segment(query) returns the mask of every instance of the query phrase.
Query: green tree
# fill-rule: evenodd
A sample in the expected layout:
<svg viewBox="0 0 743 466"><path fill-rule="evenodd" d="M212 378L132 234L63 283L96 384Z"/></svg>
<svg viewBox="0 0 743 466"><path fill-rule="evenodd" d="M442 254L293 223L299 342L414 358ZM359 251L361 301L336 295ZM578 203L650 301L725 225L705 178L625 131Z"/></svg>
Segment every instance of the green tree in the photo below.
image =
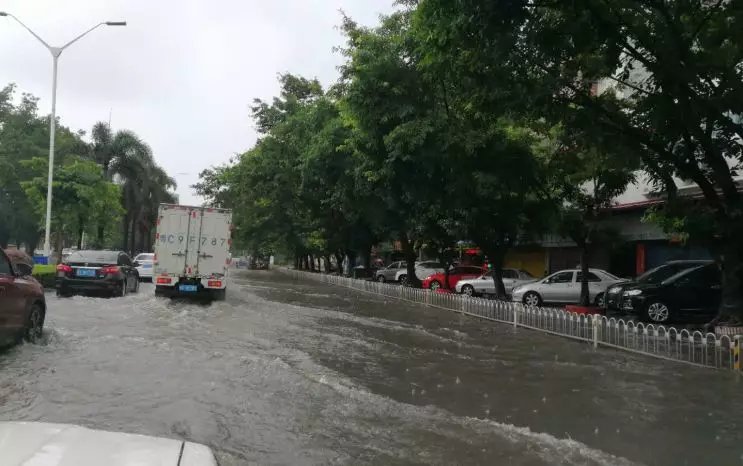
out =
<svg viewBox="0 0 743 466"><path fill-rule="evenodd" d="M33 251L40 237L42 223L30 205L21 182L35 175L24 163L36 157L46 157L48 153L49 129L49 119L38 116L38 99L30 94L22 94L17 104L14 104L15 96L15 86L11 84L0 90L0 220L0 246L6 246L10 240L24 244ZM56 138L57 144L55 165L60 166L65 163L68 157L81 156L87 154L87 146L81 137L82 133L75 133L58 123Z"/></svg>
<svg viewBox="0 0 743 466"><path fill-rule="evenodd" d="M738 239L743 232L743 216L740 194L735 177L735 167L742 162L743 149L738 142L742 130L743 92L740 64L743 60L743 42L740 38L743 10L738 2L658 2L585 0L565 2L454 0L422 0L417 10L416 21L425 39L426 59L440 69L453 68L462 74L461 86L467 89L469 103L481 111L496 114L506 111L525 113L573 128L611 135L611 140L641 155L645 169L661 184L670 198L676 194L674 176L695 181L714 219L723 271L723 296L719 318L743 322L743 247ZM589 93L598 82L607 92ZM610 155L617 146L604 148Z"/></svg>
<svg viewBox="0 0 743 466"><path fill-rule="evenodd" d="M135 132L128 130L112 131L107 123L99 122L94 125L92 132L92 157L99 165L103 176L122 185L122 203L126 212L121 219L122 245L124 249L133 253L138 250L149 250L152 244L151 231L156 221L157 206L162 202L175 202L176 198L172 191L176 188L176 182L170 177L156 164L150 147ZM106 227L113 224L107 221L102 221L97 225L96 242L102 247Z"/></svg>
<svg viewBox="0 0 743 466"><path fill-rule="evenodd" d="M415 274L416 244L423 244L429 216L447 217L444 200L447 196L448 178L453 168L447 136L451 130L447 103L436 78L419 70L420 61L410 30L410 10L405 9L383 19L378 28L362 28L346 17L343 27L348 41L344 52L348 59L342 70L343 112L353 128L348 143L357 162L356 173L357 185L381 202L369 207L369 215L378 221L376 227L382 236L391 235L400 241L408 267L407 278L412 286L421 286Z"/></svg>
<svg viewBox="0 0 743 466"><path fill-rule="evenodd" d="M56 170L53 183L54 199L54 206L52 218L52 228L57 234L57 248L61 250L61 240L63 235L75 237L78 247L82 246L83 232L91 231L95 221L115 221L123 212L120 202L120 190L118 186L104 178L98 165L94 162L80 158L70 158ZM30 204L38 218L43 218L46 208L47 171L48 163L46 158L38 157L24 162L25 166L36 175L29 180L21 183Z"/></svg>

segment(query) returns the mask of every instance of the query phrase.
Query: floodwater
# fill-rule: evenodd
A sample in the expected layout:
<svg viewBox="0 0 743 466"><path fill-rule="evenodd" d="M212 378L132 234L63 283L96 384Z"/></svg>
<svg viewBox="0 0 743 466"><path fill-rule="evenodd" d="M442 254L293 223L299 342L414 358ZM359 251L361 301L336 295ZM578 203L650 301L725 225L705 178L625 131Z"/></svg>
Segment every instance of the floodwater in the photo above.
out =
<svg viewBox="0 0 743 466"><path fill-rule="evenodd" d="M185 439L211 445L222 465L265 464L358 464L631 465L743 465L743 382L733 373L692 367L591 346L560 338L312 282L297 282L277 272L236 272L225 302L208 305L154 298L152 285L144 285L138 294L116 299L83 298L59 299L49 294L45 341L35 345L25 344L0 353L0 420L39 420Z"/></svg>

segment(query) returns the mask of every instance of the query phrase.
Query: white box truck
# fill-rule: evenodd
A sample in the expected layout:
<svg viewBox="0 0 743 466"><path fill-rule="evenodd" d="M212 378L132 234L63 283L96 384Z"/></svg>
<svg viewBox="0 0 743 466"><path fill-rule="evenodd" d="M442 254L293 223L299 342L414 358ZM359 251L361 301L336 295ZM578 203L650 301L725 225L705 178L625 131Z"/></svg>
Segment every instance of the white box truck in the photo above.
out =
<svg viewBox="0 0 743 466"><path fill-rule="evenodd" d="M226 289L226 280L231 258L230 253L232 225L232 212L226 209L165 204L161 204L159 208L155 241L155 251L153 280L156 286L155 293L159 296L197 296L220 300L225 299Z"/></svg>

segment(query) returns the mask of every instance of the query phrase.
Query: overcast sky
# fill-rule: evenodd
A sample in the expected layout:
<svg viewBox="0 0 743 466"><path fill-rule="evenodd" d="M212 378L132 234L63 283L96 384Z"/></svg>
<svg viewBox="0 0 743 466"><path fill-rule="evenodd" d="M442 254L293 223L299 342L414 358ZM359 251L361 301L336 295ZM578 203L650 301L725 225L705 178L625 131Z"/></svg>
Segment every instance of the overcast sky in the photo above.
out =
<svg viewBox="0 0 743 466"><path fill-rule="evenodd" d="M331 49L344 41L337 28L341 9L362 25L376 25L379 14L391 11L392 0L104 0L0 0L0 10L14 14L52 46L61 45L98 22L125 20L128 27L101 27L64 51L60 59L56 113L67 127L89 131L95 121L111 119L113 129L132 129L150 144L157 160L179 183L178 193L182 203L201 203L188 187L198 179L199 170L222 162L250 147L257 137L248 110L253 98L269 99L277 93L277 73L288 72L319 78L326 86L337 79L341 57ZM48 51L10 17L0 17L0 87L14 81L21 90L40 97L40 111L46 115L51 109L51 57Z"/></svg>

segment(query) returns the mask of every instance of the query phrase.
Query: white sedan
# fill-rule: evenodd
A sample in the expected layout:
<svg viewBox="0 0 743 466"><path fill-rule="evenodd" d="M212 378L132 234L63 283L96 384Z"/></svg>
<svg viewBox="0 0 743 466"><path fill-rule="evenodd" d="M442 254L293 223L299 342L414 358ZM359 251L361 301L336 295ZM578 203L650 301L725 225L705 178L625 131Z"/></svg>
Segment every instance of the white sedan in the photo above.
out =
<svg viewBox="0 0 743 466"><path fill-rule="evenodd" d="M438 273L444 273L444 267L441 263L434 261L415 262L415 275L419 280L423 280L429 276ZM394 280L405 286L407 283L407 267L396 272Z"/></svg>
<svg viewBox="0 0 743 466"><path fill-rule="evenodd" d="M33 422L0 422L0 463L4 466L41 465L50 466L218 466L213 453L207 446L186 441L133 434L96 430L74 425Z"/></svg>
<svg viewBox="0 0 743 466"><path fill-rule="evenodd" d="M541 280L519 286L513 289L512 296L512 301L521 302L530 306L538 306L544 303L552 303L571 304L579 302L581 290L581 271L577 269L557 271ZM605 290L611 285L625 281L605 271L598 269L589 269L588 280L590 301L598 306L603 306Z"/></svg>
<svg viewBox="0 0 743 466"><path fill-rule="evenodd" d="M137 264L136 268L139 274L140 280L145 279L152 280L153 275L154 261L154 253L141 253L134 259Z"/></svg>
<svg viewBox="0 0 743 466"><path fill-rule="evenodd" d="M455 285L455 292L471 296L495 294L495 284L493 278L493 271L490 271L485 274L477 278L461 280ZM514 269L503 269L502 274L503 282L507 296L511 294L513 289L518 286L535 281L536 279L526 271Z"/></svg>

